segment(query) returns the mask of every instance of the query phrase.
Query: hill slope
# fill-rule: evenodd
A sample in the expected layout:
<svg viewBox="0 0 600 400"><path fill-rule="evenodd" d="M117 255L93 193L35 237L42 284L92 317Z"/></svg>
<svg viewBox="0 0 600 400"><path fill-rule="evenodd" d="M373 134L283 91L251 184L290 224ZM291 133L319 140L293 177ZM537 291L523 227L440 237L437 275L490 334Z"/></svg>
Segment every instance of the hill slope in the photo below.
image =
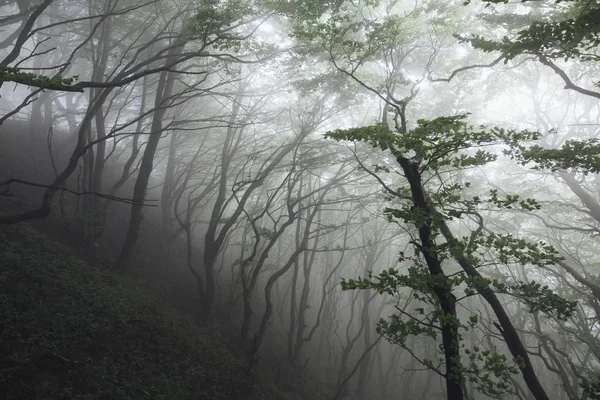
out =
<svg viewBox="0 0 600 400"><path fill-rule="evenodd" d="M154 296L127 279L85 263L64 247L34 229L24 226L0 227L0 399L215 399L251 399L252 381L219 339L208 330L200 328L188 318L167 308Z"/></svg>

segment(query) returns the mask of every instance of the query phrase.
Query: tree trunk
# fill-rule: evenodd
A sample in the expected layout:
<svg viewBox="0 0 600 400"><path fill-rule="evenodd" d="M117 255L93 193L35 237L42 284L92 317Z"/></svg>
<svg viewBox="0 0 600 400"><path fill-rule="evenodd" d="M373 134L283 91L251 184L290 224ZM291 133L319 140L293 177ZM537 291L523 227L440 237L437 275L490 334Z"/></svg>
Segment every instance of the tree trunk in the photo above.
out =
<svg viewBox="0 0 600 400"><path fill-rule="evenodd" d="M161 213L163 232L167 240L172 240L173 227L171 213L171 208L173 200L173 188L175 168L178 140L178 136L177 132L173 132L171 135L164 182L161 194Z"/></svg>
<svg viewBox="0 0 600 400"><path fill-rule="evenodd" d="M529 389L534 396L536 400L549 400L548 396L540 382L534 369L526 349L503 306L493 290L487 285L481 284L476 286L477 292L488 302L495 314L498 320L497 326L514 358L523 362L519 366L523 377ZM459 256L457 259L458 263L468 276L481 278L481 274L465 257ZM440 227L443 235L449 244L458 242L447 225L443 221Z"/></svg>
<svg viewBox="0 0 600 400"><path fill-rule="evenodd" d="M314 262L319 242L319 235L313 239L312 249L313 251L309 254L304 252L303 263L303 284L298 307L298 318L296 330L296 340L294 348L294 360L297 364L301 355L303 345L311 338L304 338L304 333L307 326L306 323L306 312L310 307L309 303L310 283L310 276ZM320 210L317 215L317 223L321 222L322 214Z"/></svg>
<svg viewBox="0 0 600 400"><path fill-rule="evenodd" d="M103 183L106 149L106 141L101 139L106 138L106 126L104 113L101 106L97 111L95 117L95 121L97 137L100 141L96 146L95 158L92 169L92 175L90 185L90 191L99 193L103 193ZM101 53L99 59L94 60L93 80L99 82L104 81L111 45L111 29L110 18L107 18L104 22L99 40ZM105 222L103 218L101 198L95 196L91 196L90 221L88 241L91 243L97 240L103 234ZM98 89L90 91L94 96L99 95Z"/></svg>
<svg viewBox="0 0 600 400"><path fill-rule="evenodd" d="M138 238L143 219L143 200L145 199L149 180L153 167L154 159L162 133L163 121L168 105L167 103L172 94L177 73L166 70L160 74L155 100L153 119L150 134L144 152L136 181L134 187L133 200L134 202L131 207L130 220L125 240L120 253L117 264L119 270L124 271L133 254ZM177 40L176 45L171 48L164 64L170 66L177 55L181 53L187 41L180 36Z"/></svg>
<svg viewBox="0 0 600 400"><path fill-rule="evenodd" d="M464 400L463 383L463 373L460 358L460 350L458 329L459 325L456 312L456 298L452 292L452 285L447 279L441 280L431 287L444 315L440 322L446 371L445 375L447 394L447 400ZM427 216L423 222L417 225L421 247L421 251L431 275L441 278L445 277L440 261L435 251L434 235L433 231L434 215L427 201L423 187L418 165L403 157L398 157L398 161L409 183L415 210Z"/></svg>

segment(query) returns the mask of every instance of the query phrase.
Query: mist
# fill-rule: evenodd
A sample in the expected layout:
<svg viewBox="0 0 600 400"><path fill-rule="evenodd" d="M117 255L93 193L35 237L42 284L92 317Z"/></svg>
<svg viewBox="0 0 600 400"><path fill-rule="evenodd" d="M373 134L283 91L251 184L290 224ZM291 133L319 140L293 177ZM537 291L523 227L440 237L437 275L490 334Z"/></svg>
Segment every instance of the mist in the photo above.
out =
<svg viewBox="0 0 600 400"><path fill-rule="evenodd" d="M589 1L444 1L60 0L0 1L0 231L28 225L68 247L87 264L119 279L132 280L201 327L219 335L227 351L253 383L252 399L337 400L446 399L583 400L600 398L600 278L600 146L599 60L600 6ZM149 397L139 393L129 398L179 398L157 390ZM0 273L10 260L0 255Z"/></svg>

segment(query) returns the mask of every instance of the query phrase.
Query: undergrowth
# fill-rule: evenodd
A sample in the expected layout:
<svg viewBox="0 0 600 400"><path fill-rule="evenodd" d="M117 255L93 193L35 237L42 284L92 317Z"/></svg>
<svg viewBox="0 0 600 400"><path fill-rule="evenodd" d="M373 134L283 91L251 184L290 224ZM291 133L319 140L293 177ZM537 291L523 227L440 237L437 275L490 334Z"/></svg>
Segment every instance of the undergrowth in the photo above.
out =
<svg viewBox="0 0 600 400"><path fill-rule="evenodd" d="M250 399L252 390L251 379L220 340L207 329L201 328L189 318L168 308L160 298L142 289L129 279L85 263L63 246L30 227L22 226L1 227L0 232L0 398L9 399L233 399Z"/></svg>

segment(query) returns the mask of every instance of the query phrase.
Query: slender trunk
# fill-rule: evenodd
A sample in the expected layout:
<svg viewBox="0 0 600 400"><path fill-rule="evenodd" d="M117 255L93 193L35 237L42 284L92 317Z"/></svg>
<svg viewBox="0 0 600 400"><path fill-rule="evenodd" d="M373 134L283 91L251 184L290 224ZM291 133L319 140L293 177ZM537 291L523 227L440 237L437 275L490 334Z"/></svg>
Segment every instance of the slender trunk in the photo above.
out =
<svg viewBox="0 0 600 400"><path fill-rule="evenodd" d="M171 136L164 182L161 194L161 212L163 232L166 238L170 240L173 230L171 213L170 213L173 197L173 188L177 149L178 141L178 135L175 131Z"/></svg>
<svg viewBox="0 0 600 400"><path fill-rule="evenodd" d="M287 339L287 356L289 361L293 364L296 362L295 358L293 348L296 324L297 324L296 311L297 311L296 300L297 283L298 277L299 267L299 263L297 259L295 259L293 265L290 296L290 307L289 311L290 315ZM297 227L296 236L299 240L299 234L300 230L301 220L298 220ZM298 242L296 245L298 246Z"/></svg>
<svg viewBox="0 0 600 400"><path fill-rule="evenodd" d="M37 147L41 141L40 139L45 136L49 127L48 122L52 120L47 118L53 116L44 115L43 109L47 112L46 103L50 102L50 98L48 92L40 92L37 98L31 105L30 122L30 138L32 145ZM39 44L41 48L36 48L37 51L45 50L47 46L44 45L45 36L42 32L38 32L35 36L35 41ZM33 69L39 69L44 68L43 57L33 57ZM37 29L49 22L44 21L49 18L41 15L36 21ZM39 89L32 86L31 93L35 92Z"/></svg>
<svg viewBox="0 0 600 400"><path fill-rule="evenodd" d="M110 19L107 18L103 25L100 37L101 51L100 59L94 63L93 80L99 82L103 81L106 72L110 48L110 35L111 30ZM106 149L106 144L105 140L101 140L96 146L96 152L93 167L90 188L92 192L103 193L103 183ZM91 196L90 233L89 241L94 242L103 234L105 222L103 219L103 214L101 209L102 205L101 199L96 196ZM97 139L104 139L106 135L105 115L101 107L96 111L95 120ZM98 90L93 90L94 96L98 94Z"/></svg>
<svg viewBox="0 0 600 400"><path fill-rule="evenodd" d="M265 308L256 337L255 347L256 349L260 348L268 327L270 323L273 312L273 305L271 300L273 287L277 280L287 273L300 255L306 250L308 241L310 234L310 229L314 218L319 207L317 205L316 210L312 211L306 219L303 236L300 244L290 256L286 264L272 274L267 281L264 290Z"/></svg>
<svg viewBox="0 0 600 400"><path fill-rule="evenodd" d="M444 356L446 367L445 377L448 400L464 400L463 383L463 373L460 358L460 349L458 329L459 325L456 312L456 298L452 292L452 285L445 275L435 249L435 239L433 231L434 215L427 201L423 187L418 165L403 157L398 157L397 161L401 166L410 186L415 212L421 212L428 217L417 226L422 249L421 251L431 275L441 278L431 288L443 313L440 323Z"/></svg>
<svg viewBox="0 0 600 400"><path fill-rule="evenodd" d="M102 140L92 148L89 149L84 159L85 172L84 175L84 187L91 192L102 192L102 181L104 170L104 162L106 145L104 140ZM110 38L110 30L109 17L102 24L100 35L98 39L98 45L91 45L92 77L92 81L102 82L107 68L107 64L110 48L109 40ZM103 224L98 220L102 215L100 212L100 198L92 195L88 195L84 197L83 221L82 225L83 233L83 244L90 245L96 240L98 234L97 227ZM98 139L103 139L106 137L103 107L99 107L96 111L94 117L96 132L95 136L90 129L88 137L88 142ZM100 93L100 89L94 88L89 91L90 104ZM89 12L93 14L91 1Z"/></svg>
<svg viewBox="0 0 600 400"><path fill-rule="evenodd" d="M324 354L324 349L326 342L331 330L331 319L330 311L331 309L330 294L325 294L326 298L322 302L322 314L323 324L322 324L319 336L319 342L316 362L317 366L321 364Z"/></svg>
<svg viewBox="0 0 600 400"><path fill-rule="evenodd" d="M218 256L218 248L213 241L208 248L205 248L203 257L204 267L205 287L204 296L201 301L200 310L200 315L203 320L207 320L210 316L215 298L214 265Z"/></svg>
<svg viewBox="0 0 600 400"><path fill-rule="evenodd" d="M77 110L77 105L74 100L74 94L70 92L66 94L66 102L67 106L65 110L65 117L67 121L69 129L69 132L75 132L77 128L77 119L75 114L76 108Z"/></svg>
<svg viewBox="0 0 600 400"><path fill-rule="evenodd" d="M348 368L348 361L355 344L363 333L365 327L361 324L357 333L351 338L350 331L353 325L355 313L356 303L359 295L358 293L351 298L350 309L350 316L348 321L346 325L346 343L342 345L342 353L340 365L338 378L338 382L337 386L339 387L342 383L347 372Z"/></svg>
<svg viewBox="0 0 600 400"><path fill-rule="evenodd" d="M32 104L31 108L30 121L30 138L33 145L39 146L40 140L47 132L49 126L42 110L45 108L45 104L50 101L48 94L42 92L38 97ZM37 88L32 88L31 90L36 92ZM34 59L37 60L38 58Z"/></svg>
<svg viewBox="0 0 600 400"><path fill-rule="evenodd" d="M363 342L366 350L371 344L371 320L369 311L370 299L370 291L365 289L362 293L362 303L361 324L364 325L365 332L363 336ZM359 400L366 400L368 391L367 388L367 380L372 358L372 354L368 353L360 366L357 382L356 398Z"/></svg>
<svg viewBox="0 0 600 400"><path fill-rule="evenodd" d="M243 311L243 319L241 331L240 336L240 349L245 350L248 345L248 339L253 313L252 305L251 307L250 295L245 288L244 290L243 299L244 310Z"/></svg>
<svg viewBox="0 0 600 400"><path fill-rule="evenodd" d="M143 121L142 115L146 112L146 102L148 81L148 77L146 75L143 79L140 109L139 113L139 117L131 143L131 152L129 157L125 163L120 177L110 190L109 195L111 196L115 196L119 190L128 180L132 174L132 168L140 152L141 148L139 145L140 133L142 129ZM104 204L103 213L103 220L106 221L108 217L109 206L113 203L109 200L106 200Z"/></svg>
<svg viewBox="0 0 600 400"><path fill-rule="evenodd" d="M146 195L149 179L154 166L154 159L162 133L163 121L168 105L168 101L172 94L177 74L174 72L164 70L160 75L155 100L155 109L150 134L145 149L134 188L133 198L134 202L131 207L130 220L125 240L118 259L117 265L120 270L124 271L133 254L139 236L139 232L143 219L143 201ZM171 65L176 56L181 53L187 41L181 38L175 39L179 42L169 51L165 65ZM209 277L207 277L207 286Z"/></svg>
<svg viewBox="0 0 600 400"><path fill-rule="evenodd" d="M333 258L330 253L326 254L327 260L327 265L331 268L327 272L327 276L324 281L323 284L319 309L317 313L316 321L308 335L308 340L310 340L320 324L322 319L324 322L320 333L319 346L319 350L317 353L317 359L316 364L321 365L321 359L326 337L330 334L332 324L331 320L333 309L332 293L333 288L329 289L328 284L341 265L344 259L349 231L349 219L345 226L342 249L338 262L333 266Z"/></svg>
<svg viewBox="0 0 600 400"><path fill-rule="evenodd" d="M306 323L306 312L310 307L309 303L310 283L310 277L315 258L317 252L315 251L318 247L319 241L319 235L313 240L312 249L313 251L309 254L304 252L303 263L303 284L298 307L298 319L296 331L296 340L294 348L294 360L297 364L301 355L303 345L310 340L310 336L307 338L304 337L304 333L307 326ZM317 215L317 223L321 222L322 213L320 210ZM306 367L308 360L303 365Z"/></svg>
<svg viewBox="0 0 600 400"><path fill-rule="evenodd" d="M248 293L245 268L247 267L249 263L245 263L246 257L246 248L248 236L248 229L244 229L242 235L240 257L240 275L242 283L243 311L243 317L242 326L240 332L239 348L243 351L243 350L247 349L248 342L247 340L249 333L251 320L253 311L250 302L250 293Z"/></svg>
<svg viewBox="0 0 600 400"><path fill-rule="evenodd" d="M209 225L205 234L204 243L203 263L205 282L204 295L201 300L200 309L200 315L203 320L207 320L210 316L215 298L214 266L218 255L229 229L231 229L237 218L232 216L226 224L218 231L223 215L226 199L228 187L229 169L231 159L237 148L235 138L236 133L240 133L233 125L240 106L238 101L234 101L230 122L221 152L221 173L219 180L217 197L212 209ZM247 190L260 186L254 184ZM241 214L240 204L238 204L238 208Z"/></svg>
<svg viewBox="0 0 600 400"><path fill-rule="evenodd" d="M84 191L91 191L91 184L93 175L94 157L94 148L89 148L82 158L83 164L81 179L81 186ZM83 206L81 210L81 215L83 218L80 223L80 229L82 229L85 235L88 225L86 222L86 218L90 215L91 209L91 195L86 195L82 197L82 202ZM86 144L87 144L93 141L92 123L91 119L87 127ZM94 100L90 93L90 103Z"/></svg>
<svg viewBox="0 0 600 400"><path fill-rule="evenodd" d="M259 349L263 341L273 313L273 306L271 298L272 296L272 289L275 282L289 270L298 256L304 251L304 248L300 248L295 250L288 260L285 265L273 274L271 275L266 284L264 290L265 304L265 308L256 337L256 348Z"/></svg>
<svg viewBox="0 0 600 400"><path fill-rule="evenodd" d="M292 225L296 219L297 215L291 212L288 218L274 233L265 247L260 253L260 256L251 270L250 281L246 275L246 267L253 263L257 254L253 251L250 257L244 258L244 251L242 251L241 260L241 278L243 290L244 306L244 315L240 338L240 345L245 346L248 342L248 338L252 315L251 298L258 281L259 274L268 258L270 251L278 241L278 240L288 227ZM245 243L246 235L245 231L243 243ZM254 246L258 246L258 241L256 241ZM281 246L279 246L279 253L281 250ZM276 289L279 287L276 284Z"/></svg>
<svg viewBox="0 0 600 400"><path fill-rule="evenodd" d="M520 360L519 367L523 377L529 389L534 396L536 400L549 400L548 396L537 376L530 358L522 341L512 323L506 311L493 290L487 284L480 284L476 286L477 292L482 296L491 307L495 314L498 321L495 325L502 335L511 353L515 359ZM482 277L478 270L463 256L458 256L457 260L462 269L471 277L481 278ZM440 224L441 232L449 244L458 242L445 222Z"/></svg>

